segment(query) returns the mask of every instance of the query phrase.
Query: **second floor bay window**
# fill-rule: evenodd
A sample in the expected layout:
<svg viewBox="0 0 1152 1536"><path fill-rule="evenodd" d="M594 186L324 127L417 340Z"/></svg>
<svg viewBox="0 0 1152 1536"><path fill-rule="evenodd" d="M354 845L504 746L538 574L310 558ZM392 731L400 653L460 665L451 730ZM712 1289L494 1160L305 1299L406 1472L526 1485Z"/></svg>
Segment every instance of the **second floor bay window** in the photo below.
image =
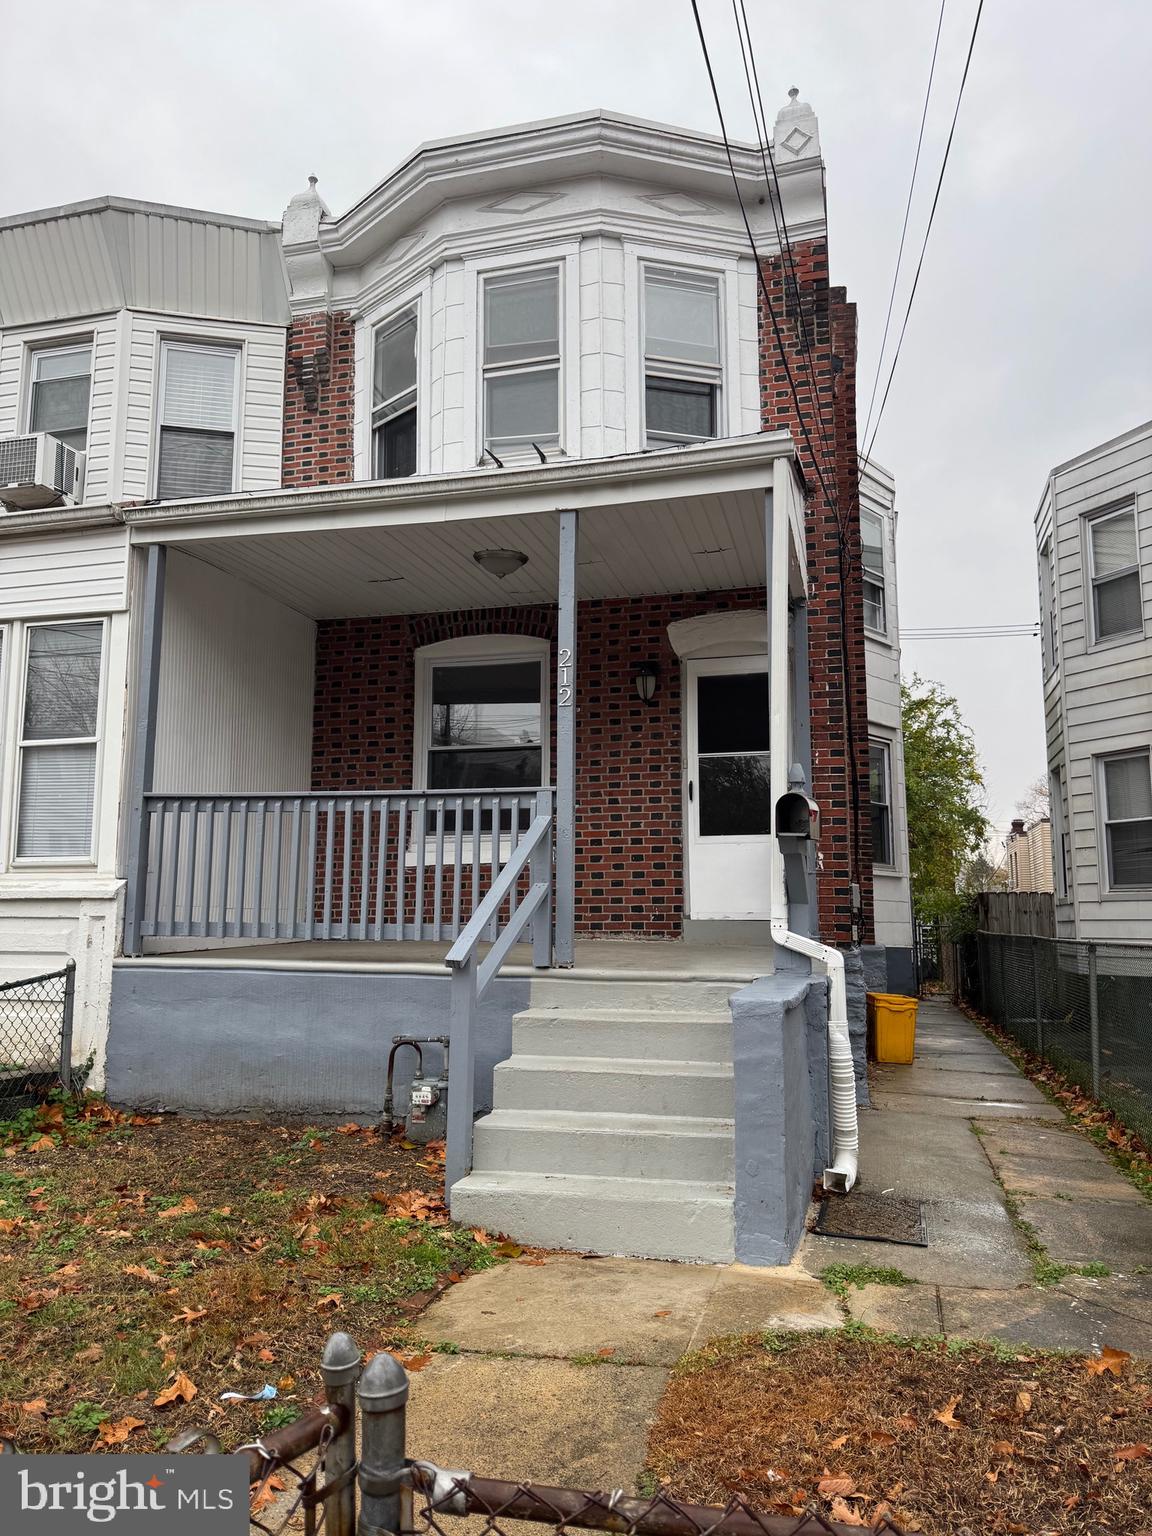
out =
<svg viewBox="0 0 1152 1536"><path fill-rule="evenodd" d="M644 339L645 439L650 448L685 444L715 437L718 431L721 360L718 280L705 275L650 268L644 274Z"/></svg>
<svg viewBox="0 0 1152 1536"><path fill-rule="evenodd" d="M374 337L372 399L373 473L377 479L403 478L415 474L417 465L417 318L414 310L408 310L377 327Z"/></svg>
<svg viewBox="0 0 1152 1536"><path fill-rule="evenodd" d="M29 431L49 433L74 450L85 451L88 423L92 359L91 343L38 350L33 354L29 422Z"/></svg>
<svg viewBox="0 0 1152 1536"><path fill-rule="evenodd" d="M225 495L233 491L239 363L238 349L164 341L161 348L159 412L159 454L156 495L162 500Z"/></svg>
<svg viewBox="0 0 1152 1536"><path fill-rule="evenodd" d="M505 453L560 446L560 387L559 272L555 267L486 277L483 289L483 443L501 459Z"/></svg>

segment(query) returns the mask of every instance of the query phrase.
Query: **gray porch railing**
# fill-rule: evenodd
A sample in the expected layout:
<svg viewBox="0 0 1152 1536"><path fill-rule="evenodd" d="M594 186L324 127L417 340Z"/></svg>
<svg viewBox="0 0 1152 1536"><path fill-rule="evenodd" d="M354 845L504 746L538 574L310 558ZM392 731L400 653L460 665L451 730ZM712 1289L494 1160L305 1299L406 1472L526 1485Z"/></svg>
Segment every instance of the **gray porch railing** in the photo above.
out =
<svg viewBox="0 0 1152 1536"><path fill-rule="evenodd" d="M445 793L406 791L384 794L324 792L232 795L145 795L142 851L145 868L138 934L126 935L130 951L142 938L412 940L454 940L482 906L486 916L481 937L498 941L497 910L484 901L508 867L524 868L518 854L527 839L551 861L552 791L543 789L520 792Z"/></svg>
<svg viewBox="0 0 1152 1536"><path fill-rule="evenodd" d="M470 1172L472 1157L475 1072L475 1042L478 1005L513 945L531 931L534 965L546 968L550 963L552 936L552 813L550 792L542 791L532 823L445 958L452 972L450 1008L451 1076L448 1099L445 1184L449 1197L453 1184ZM478 945L489 939L492 945L481 959ZM507 919L501 923L501 913L507 907ZM525 872L528 889L522 890Z"/></svg>

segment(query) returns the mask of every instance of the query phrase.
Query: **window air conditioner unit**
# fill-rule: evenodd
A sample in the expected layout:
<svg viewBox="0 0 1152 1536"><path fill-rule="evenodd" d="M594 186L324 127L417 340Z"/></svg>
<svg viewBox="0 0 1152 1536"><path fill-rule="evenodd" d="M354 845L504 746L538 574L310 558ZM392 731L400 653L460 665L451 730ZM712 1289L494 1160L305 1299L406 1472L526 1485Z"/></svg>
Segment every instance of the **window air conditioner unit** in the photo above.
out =
<svg viewBox="0 0 1152 1536"><path fill-rule="evenodd" d="M9 511L28 511L79 503L83 494L85 456L47 433L34 433L16 437L0 438L0 502Z"/></svg>

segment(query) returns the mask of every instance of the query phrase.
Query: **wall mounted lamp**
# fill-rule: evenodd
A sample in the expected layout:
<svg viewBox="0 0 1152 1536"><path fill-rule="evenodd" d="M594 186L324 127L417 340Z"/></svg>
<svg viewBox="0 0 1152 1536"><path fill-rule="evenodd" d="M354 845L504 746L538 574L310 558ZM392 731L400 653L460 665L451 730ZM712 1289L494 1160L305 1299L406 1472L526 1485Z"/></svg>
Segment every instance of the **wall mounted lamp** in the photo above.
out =
<svg viewBox="0 0 1152 1536"><path fill-rule="evenodd" d="M633 674L637 695L646 704L651 705L656 694L660 675L658 664L651 662L641 662L634 667Z"/></svg>

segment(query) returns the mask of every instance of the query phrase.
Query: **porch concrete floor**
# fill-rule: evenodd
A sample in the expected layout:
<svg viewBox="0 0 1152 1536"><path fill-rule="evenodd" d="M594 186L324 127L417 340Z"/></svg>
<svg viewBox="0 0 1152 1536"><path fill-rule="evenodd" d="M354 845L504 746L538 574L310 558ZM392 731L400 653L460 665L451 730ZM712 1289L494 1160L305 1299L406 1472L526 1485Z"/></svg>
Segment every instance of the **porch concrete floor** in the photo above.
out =
<svg viewBox="0 0 1152 1536"><path fill-rule="evenodd" d="M533 968L530 945L514 945L500 972L501 976L548 976L553 979L595 980L599 979L752 981L770 970L768 945L616 939L577 940L574 967L542 971ZM250 966L262 968L290 968L444 974L444 963L451 941L387 941L301 940L266 944L234 943L215 947L175 949L160 941L151 942L142 963L157 961L188 966ZM481 957L489 946L480 945Z"/></svg>

